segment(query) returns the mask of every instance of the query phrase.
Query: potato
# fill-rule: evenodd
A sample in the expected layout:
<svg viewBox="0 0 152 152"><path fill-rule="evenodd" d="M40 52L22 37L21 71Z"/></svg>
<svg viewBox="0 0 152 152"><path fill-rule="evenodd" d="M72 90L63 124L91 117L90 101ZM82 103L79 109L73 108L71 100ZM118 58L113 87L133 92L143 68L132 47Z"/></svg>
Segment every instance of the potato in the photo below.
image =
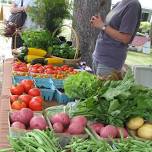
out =
<svg viewBox="0 0 152 152"><path fill-rule="evenodd" d="M142 126L142 127L138 129L137 134L140 138L142 138L151 140L152 138L152 125L150 124L146 124Z"/></svg>
<svg viewBox="0 0 152 152"><path fill-rule="evenodd" d="M141 127L144 123L144 119L140 117L134 117L136 118L131 118L127 124L127 127L132 130L136 130Z"/></svg>

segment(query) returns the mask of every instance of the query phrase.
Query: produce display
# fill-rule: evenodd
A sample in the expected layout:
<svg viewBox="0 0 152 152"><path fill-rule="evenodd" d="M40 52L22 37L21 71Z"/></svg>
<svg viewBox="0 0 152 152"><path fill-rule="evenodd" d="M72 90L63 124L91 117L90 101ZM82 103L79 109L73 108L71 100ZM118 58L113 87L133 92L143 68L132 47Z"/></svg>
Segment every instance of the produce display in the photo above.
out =
<svg viewBox="0 0 152 152"><path fill-rule="evenodd" d="M129 130L130 128L130 130L134 135L135 136L138 138L138 137L147 140L145 139L149 140L152 140L152 124L150 122L146 122L143 118L137 117L133 117L135 118L132 118L128 121L127 126Z"/></svg>
<svg viewBox="0 0 152 152"><path fill-rule="evenodd" d="M35 114L35 116L32 110L28 108L22 108L21 110L14 112L10 113L10 127L20 129L32 130L34 129L45 130L47 128L47 124L46 121L43 116L39 114Z"/></svg>
<svg viewBox="0 0 152 152"><path fill-rule="evenodd" d="M70 117L67 113L61 112L62 113L57 113L54 115L50 116L49 120L52 125L52 129L53 129L55 133L64 133L68 135L68 134L73 135L80 135L85 133L85 128L87 125L87 119L83 116L76 116L72 118L70 118Z"/></svg>
<svg viewBox="0 0 152 152"><path fill-rule="evenodd" d="M13 65L13 72L14 70L13 74L16 75L24 76L31 75L34 77L38 77L42 78L51 77L57 79L64 79L68 77L70 75L74 75L78 73L78 71L74 69L74 68L67 65L57 66L51 65L53 64L44 65L44 66L40 64L37 64L31 65L21 62L15 62Z"/></svg>
<svg viewBox="0 0 152 152"><path fill-rule="evenodd" d="M75 52L73 48L70 48L70 42L63 41L62 44L56 45L53 41L53 45L52 42L46 52L44 48L38 49L31 45L28 49L22 50L22 56L29 64L22 62L14 62L12 67L14 76L12 77L14 85L11 86L10 91L10 111L8 116L9 134L9 139L11 148L0 150L0 151L12 151L17 152L21 151L28 152L138 152L152 152L152 89L136 84L131 70L128 70L123 80L102 79L88 72L79 72L72 67L63 64L59 58L48 58L48 51L57 56L68 58L72 58L72 51ZM48 88L40 84L41 88L37 88L39 79L43 83L50 82L52 87ZM60 82L64 80L64 88L58 88L54 81ZM43 99L45 92L47 96L51 95L50 102L49 104L45 101ZM69 100L63 105L65 96L68 96ZM60 66L49 64L52 62L57 63L61 62ZM59 102L57 97L63 98L63 102ZM60 96L56 93L62 94L64 91L64 95ZM46 103L47 109L44 108ZM49 90L53 89L53 93ZM66 51L71 53L66 54Z"/></svg>
<svg viewBox="0 0 152 152"><path fill-rule="evenodd" d="M142 117L147 121L151 121L152 119L152 114L151 116L152 110L151 104L152 102L152 90L136 84L134 83L134 79L132 75L131 71L128 71L123 80L117 81L110 80L108 81L102 81L100 87L97 82L97 78L94 78L94 82L93 80L93 76L88 74L87 81L85 76L86 74L85 72L81 73L81 74L69 77L66 80L64 84L65 93L71 97L73 96L78 98L79 100L76 105L74 112L73 110L73 115L82 115L86 116L89 120L95 120L101 122L105 124L109 124L117 126L122 127L125 125L129 118L135 117L137 116ZM88 86L92 86L96 84L96 88L92 90L90 88L88 91Z"/></svg>
<svg viewBox="0 0 152 152"><path fill-rule="evenodd" d="M41 95L40 89L35 87L34 82L31 80L22 80L19 84L15 85L14 85L10 88L11 96L10 94L10 99L11 109L17 110L21 110L23 108L27 108L25 107L29 108L34 111L41 111L43 108L42 103L43 105L43 99Z"/></svg>
<svg viewBox="0 0 152 152"><path fill-rule="evenodd" d="M47 31L39 30L41 31L34 31L29 30L22 33L22 38L24 42L24 46L26 46L26 47L22 49L18 56L18 59L25 62L30 63L34 61L35 62L40 62L44 64L48 64L49 63L51 59L47 60L44 59L48 57L54 56L67 59L74 59L76 50L77 49L72 46L72 41L67 41L65 37L61 36L59 36L53 37L51 33ZM57 58L55 60L57 61L56 63L62 63L63 65L63 59L57 59ZM51 64L56 62L54 62L54 60L51 62ZM34 60L37 59L39 60ZM28 50L27 48L28 46ZM79 54L78 56L80 56Z"/></svg>
<svg viewBox="0 0 152 152"><path fill-rule="evenodd" d="M11 137L9 138L10 142L12 148L5 149L6 152L12 150L16 152L23 151L28 152L32 151L33 152L61 152L61 149L59 145L59 142L52 132L48 131L50 130L43 131L36 129L35 131L29 132L23 136L22 136L18 138L13 138Z"/></svg>
<svg viewBox="0 0 152 152"><path fill-rule="evenodd" d="M74 68L67 65L64 65L60 67L58 66L48 65L43 66L39 64L34 64L36 65L31 65L29 68L29 73L30 71L31 75L35 77L35 76L38 77L51 77L57 79L63 79L67 78L70 75L74 75L78 73L75 69L74 71Z"/></svg>
<svg viewBox="0 0 152 152"><path fill-rule="evenodd" d="M96 136L103 139L104 137L104 139L108 138L106 139L110 138L114 139L124 137L122 138L127 138L129 136L128 133L127 129L125 128L118 127L111 125L106 125L99 123L93 123L89 126L92 130L94 134L95 133Z"/></svg>

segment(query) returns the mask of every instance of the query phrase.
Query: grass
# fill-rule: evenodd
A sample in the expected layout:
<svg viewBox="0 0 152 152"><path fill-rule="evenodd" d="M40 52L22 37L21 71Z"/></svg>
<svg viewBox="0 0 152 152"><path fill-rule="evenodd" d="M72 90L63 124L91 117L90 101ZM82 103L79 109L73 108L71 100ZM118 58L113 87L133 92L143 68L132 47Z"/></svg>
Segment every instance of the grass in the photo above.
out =
<svg viewBox="0 0 152 152"><path fill-rule="evenodd" d="M152 66L152 54L145 54L140 52L136 52L128 51L127 59L126 60L126 64L131 65L150 65L151 64Z"/></svg>

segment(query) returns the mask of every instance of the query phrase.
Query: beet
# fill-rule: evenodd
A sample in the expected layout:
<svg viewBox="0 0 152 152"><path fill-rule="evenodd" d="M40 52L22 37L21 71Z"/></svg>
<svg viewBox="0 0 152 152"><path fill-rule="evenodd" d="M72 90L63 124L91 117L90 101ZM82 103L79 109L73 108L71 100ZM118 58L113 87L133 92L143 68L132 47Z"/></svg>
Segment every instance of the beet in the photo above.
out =
<svg viewBox="0 0 152 152"><path fill-rule="evenodd" d="M42 130L46 129L47 125L47 124L43 116L36 116L32 117L32 119L30 121L30 128L33 129L37 129Z"/></svg>
<svg viewBox="0 0 152 152"><path fill-rule="evenodd" d="M125 128L117 127L117 136L119 139L122 135L123 138L127 138L128 137L128 133L126 129Z"/></svg>
<svg viewBox="0 0 152 152"><path fill-rule="evenodd" d="M99 123L95 123L91 125L91 128L98 134L100 134L101 127L102 129L104 126L104 124Z"/></svg>
<svg viewBox="0 0 152 152"><path fill-rule="evenodd" d="M74 122L70 124L68 130L69 133L75 135L83 134L84 132L84 126L82 124L74 123Z"/></svg>
<svg viewBox="0 0 152 152"><path fill-rule="evenodd" d="M86 126L87 124L87 118L83 116L76 116L71 119L71 123L77 123L81 125Z"/></svg>
<svg viewBox="0 0 152 152"><path fill-rule="evenodd" d="M27 108L22 108L20 111L20 120L21 118L20 122L24 123L25 125L29 125L29 123L31 119L33 116L33 111L31 109Z"/></svg>
<svg viewBox="0 0 152 152"><path fill-rule="evenodd" d="M13 112L10 116L10 119L11 123L18 121L20 122L21 118L20 120L20 112L19 111L15 111L17 112Z"/></svg>
<svg viewBox="0 0 152 152"><path fill-rule="evenodd" d="M13 123L12 123L11 127L16 128L22 129L26 129L25 125L22 123L17 121Z"/></svg>
<svg viewBox="0 0 152 152"><path fill-rule="evenodd" d="M101 128L100 132L100 136L104 138L115 138L117 135L117 128L116 127L111 125L110 125L105 126L107 127Z"/></svg>
<svg viewBox="0 0 152 152"><path fill-rule="evenodd" d="M68 114L61 112L63 113L58 113L54 115L50 118L51 123L53 124L58 122L63 124L64 126L68 126L70 123L70 119L68 115Z"/></svg>
<svg viewBox="0 0 152 152"><path fill-rule="evenodd" d="M56 133L63 133L64 131L64 127L62 123L58 122L57 122L53 124L53 128Z"/></svg>

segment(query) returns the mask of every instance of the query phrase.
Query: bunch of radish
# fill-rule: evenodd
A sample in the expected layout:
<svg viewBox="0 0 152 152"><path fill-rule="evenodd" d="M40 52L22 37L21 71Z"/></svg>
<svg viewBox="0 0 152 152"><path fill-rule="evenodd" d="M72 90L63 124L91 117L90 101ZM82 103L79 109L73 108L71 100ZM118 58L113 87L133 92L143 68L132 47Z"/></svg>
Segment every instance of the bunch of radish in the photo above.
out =
<svg viewBox="0 0 152 152"><path fill-rule="evenodd" d="M92 123L94 124L90 124L92 125L90 126L92 130L96 133L102 138L119 138L121 137L126 138L128 137L128 133L126 129L125 128L117 127L116 127L112 125L105 125L101 123Z"/></svg>
<svg viewBox="0 0 152 152"><path fill-rule="evenodd" d="M56 133L64 133L73 135L77 135L84 134L85 132L85 128L87 124L87 120L86 117L82 116L76 116L72 118L70 118L68 114L63 112L59 113L58 113L50 117L50 121L55 132Z"/></svg>
<svg viewBox="0 0 152 152"><path fill-rule="evenodd" d="M46 121L42 115L34 115L32 110L28 108L23 108L19 111L17 111L10 114L10 122L11 127L21 129L25 129L29 130L34 129L45 130L47 126L47 125Z"/></svg>

